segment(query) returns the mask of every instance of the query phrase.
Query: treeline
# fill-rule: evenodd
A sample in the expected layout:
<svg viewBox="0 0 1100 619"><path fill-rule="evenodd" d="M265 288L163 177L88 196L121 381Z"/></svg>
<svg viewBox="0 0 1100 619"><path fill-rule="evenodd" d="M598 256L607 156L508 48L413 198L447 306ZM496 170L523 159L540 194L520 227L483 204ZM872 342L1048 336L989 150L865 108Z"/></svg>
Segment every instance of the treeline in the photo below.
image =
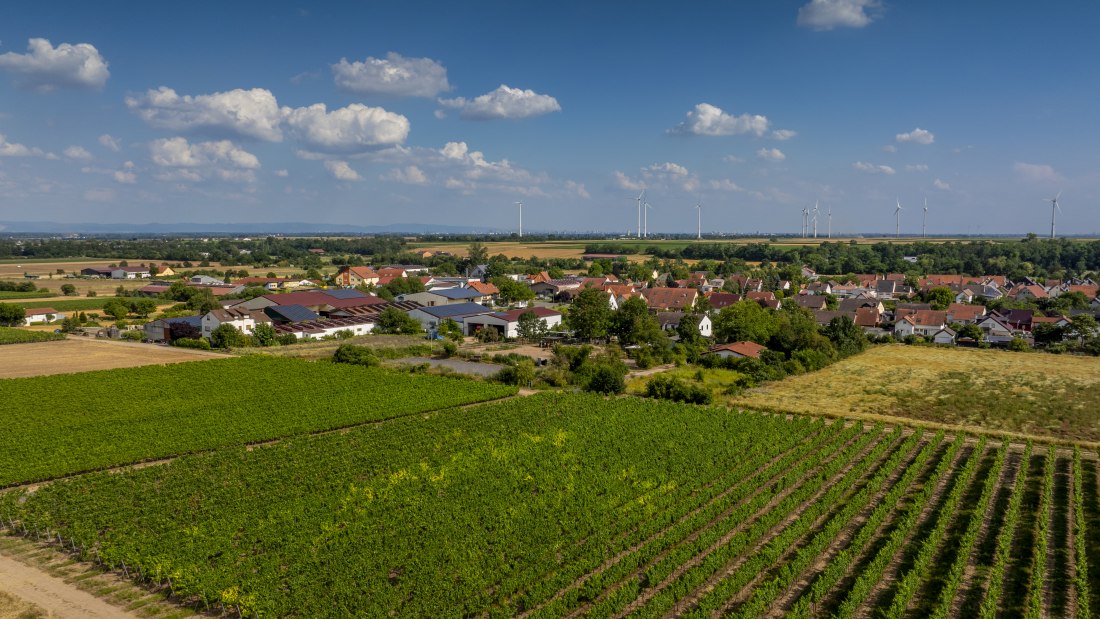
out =
<svg viewBox="0 0 1100 619"><path fill-rule="evenodd" d="M723 243L707 243L689 244L681 247L652 245L643 249L644 253L661 258L706 259L725 262L732 260L807 265L819 273L835 274L852 273L936 273L973 275L996 274L1015 279L1026 277L1073 277L1100 271L1100 241L1084 241L1069 239L1044 240L1031 235L1021 241L986 241L935 243L921 242L896 244L888 243L865 244L826 242L816 246L794 247L763 243L741 244ZM613 243L593 243L585 246L588 253L636 253L637 247Z"/></svg>

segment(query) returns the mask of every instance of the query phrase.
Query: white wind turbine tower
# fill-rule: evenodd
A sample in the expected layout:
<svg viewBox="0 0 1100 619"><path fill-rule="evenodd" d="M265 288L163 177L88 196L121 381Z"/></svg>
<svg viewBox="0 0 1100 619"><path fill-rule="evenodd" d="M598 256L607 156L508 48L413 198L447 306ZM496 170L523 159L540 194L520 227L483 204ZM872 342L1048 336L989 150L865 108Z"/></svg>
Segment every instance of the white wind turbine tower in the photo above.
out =
<svg viewBox="0 0 1100 619"><path fill-rule="evenodd" d="M900 213L903 209L900 203L900 199L897 199L897 205L895 210L896 222L896 238L900 238Z"/></svg>
<svg viewBox="0 0 1100 619"><path fill-rule="evenodd" d="M831 238L831 221L832 217L831 208L830 206L828 213L828 238L832 239Z"/></svg>
<svg viewBox="0 0 1100 619"><path fill-rule="evenodd" d="M801 237L805 239L807 235L808 223L808 216L809 212L807 208L803 208L801 212L802 216L802 228Z"/></svg>
<svg viewBox="0 0 1100 619"><path fill-rule="evenodd" d="M697 203L695 207L697 211L697 240L701 240L701 204Z"/></svg>
<svg viewBox="0 0 1100 619"><path fill-rule="evenodd" d="M922 236L924 238L926 238L928 206L927 203L927 199L925 196L924 201L923 213Z"/></svg>
<svg viewBox="0 0 1100 619"><path fill-rule="evenodd" d="M643 211L643 237L648 239L648 211L654 208L647 202L645 201Z"/></svg>
<svg viewBox="0 0 1100 619"><path fill-rule="evenodd" d="M1044 199L1044 201L1050 201L1052 209L1051 218L1051 229L1050 238L1055 239L1055 234L1056 212L1060 212L1060 208L1059 199L1062 192L1060 190L1055 197L1048 199Z"/></svg>
<svg viewBox="0 0 1100 619"><path fill-rule="evenodd" d="M818 235L817 233L818 215L818 201L815 201L815 206L813 210L813 237L816 239Z"/></svg>
<svg viewBox="0 0 1100 619"><path fill-rule="evenodd" d="M645 197L645 189L643 188L636 199L637 203L637 226L636 230L637 232L636 236L640 239L642 236L642 202Z"/></svg>
<svg viewBox="0 0 1100 619"><path fill-rule="evenodd" d="M518 238L522 238L523 232L523 201L518 201L513 204L518 205L519 219Z"/></svg>

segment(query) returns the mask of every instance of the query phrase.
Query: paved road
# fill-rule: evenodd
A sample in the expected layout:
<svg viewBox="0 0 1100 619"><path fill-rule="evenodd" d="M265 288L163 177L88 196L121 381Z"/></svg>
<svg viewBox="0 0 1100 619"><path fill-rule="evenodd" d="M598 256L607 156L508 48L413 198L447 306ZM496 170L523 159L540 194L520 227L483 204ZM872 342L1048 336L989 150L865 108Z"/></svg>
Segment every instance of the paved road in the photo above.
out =
<svg viewBox="0 0 1100 619"><path fill-rule="evenodd" d="M434 359L422 357L412 357L393 360L397 363L408 364L412 365L426 363L438 368L449 368L458 373L479 375L487 377L495 374L501 370L504 366L495 364L479 363L455 359Z"/></svg>

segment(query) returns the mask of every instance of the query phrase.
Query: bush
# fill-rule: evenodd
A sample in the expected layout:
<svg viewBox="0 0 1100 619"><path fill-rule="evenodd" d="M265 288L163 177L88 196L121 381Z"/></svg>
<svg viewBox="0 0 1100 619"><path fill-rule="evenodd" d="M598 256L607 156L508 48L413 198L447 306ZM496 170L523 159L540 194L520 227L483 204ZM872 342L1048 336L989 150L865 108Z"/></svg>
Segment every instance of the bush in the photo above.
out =
<svg viewBox="0 0 1100 619"><path fill-rule="evenodd" d="M458 350L458 345L454 342L449 340L443 341L442 348L443 356L448 358L456 354Z"/></svg>
<svg viewBox="0 0 1100 619"><path fill-rule="evenodd" d="M1031 349L1023 338L1018 337L1014 337L1008 344L1008 350L1016 352L1025 352Z"/></svg>
<svg viewBox="0 0 1100 619"><path fill-rule="evenodd" d="M626 367L620 362L616 363L605 362L596 364L589 374L589 378L584 388L588 391L604 394L619 394L625 392L625 381Z"/></svg>
<svg viewBox="0 0 1100 619"><path fill-rule="evenodd" d="M202 338L198 339L181 338L172 342L172 345L178 347L205 350L211 350L211 346L208 340Z"/></svg>
<svg viewBox="0 0 1100 619"><path fill-rule="evenodd" d="M128 330L121 333L121 338L124 339L134 341L140 341L144 339L144 333L140 330Z"/></svg>
<svg viewBox="0 0 1100 619"><path fill-rule="evenodd" d="M368 366L369 367L375 367L381 364L380 360L371 349L365 346L360 346L349 344L342 344L336 351L332 357L333 362Z"/></svg>
<svg viewBox="0 0 1100 619"><path fill-rule="evenodd" d="M277 336L276 341L281 345L292 345L297 343L298 339L296 335L292 333L287 333L282 335Z"/></svg>
<svg viewBox="0 0 1100 619"><path fill-rule="evenodd" d="M525 358L514 365L503 368L494 378L498 381L509 385L526 386L532 385L536 378L536 370L533 362L530 358Z"/></svg>
<svg viewBox="0 0 1100 619"><path fill-rule="evenodd" d="M646 397L669 400L680 402L698 404L709 404L712 400L712 393L704 387L697 385L691 385L676 377L670 376L656 375L646 385Z"/></svg>

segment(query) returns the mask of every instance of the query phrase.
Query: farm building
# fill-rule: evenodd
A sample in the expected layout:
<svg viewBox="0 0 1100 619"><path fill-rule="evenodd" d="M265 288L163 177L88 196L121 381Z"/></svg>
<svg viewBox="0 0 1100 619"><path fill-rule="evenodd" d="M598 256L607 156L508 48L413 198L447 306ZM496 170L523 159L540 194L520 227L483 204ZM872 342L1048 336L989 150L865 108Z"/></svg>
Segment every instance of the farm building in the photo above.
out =
<svg viewBox="0 0 1100 619"><path fill-rule="evenodd" d="M24 310L25 314L25 325L40 324L47 324L59 320L64 319L65 315L50 307L42 308L29 308Z"/></svg>
<svg viewBox="0 0 1100 619"><path fill-rule="evenodd" d="M419 322L425 330L437 329L444 320L450 319L462 326L468 318L492 313L483 306L476 303L469 302L434 306L422 307L409 311L408 315Z"/></svg>
<svg viewBox="0 0 1100 619"><path fill-rule="evenodd" d="M509 311L478 315L467 317L464 322L464 331L469 335L475 335L479 330L488 329L496 329L503 337L512 338L518 337L519 317L527 313L534 313L542 321L549 331L560 326L562 322L562 313L550 309L541 307L533 307L526 309L518 309Z"/></svg>

